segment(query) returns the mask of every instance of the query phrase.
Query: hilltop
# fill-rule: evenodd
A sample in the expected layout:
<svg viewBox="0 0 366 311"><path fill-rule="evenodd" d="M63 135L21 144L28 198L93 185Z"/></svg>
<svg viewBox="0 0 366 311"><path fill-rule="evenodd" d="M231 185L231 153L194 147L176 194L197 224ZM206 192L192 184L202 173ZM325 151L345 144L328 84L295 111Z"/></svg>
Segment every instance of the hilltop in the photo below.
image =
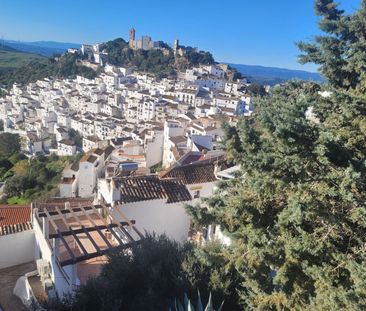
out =
<svg viewBox="0 0 366 311"><path fill-rule="evenodd" d="M211 53L204 51L199 51L195 49L190 49L183 55L174 55L173 50L168 45L163 43L164 49L158 49L145 50L139 49L131 49L126 41L121 38L117 38L102 45L101 50L107 54L107 62L113 65L122 66L135 66L138 70L143 71L157 75L160 78L171 76L172 77L176 77L178 71L202 64L206 64L207 65L215 63L214 58Z"/></svg>

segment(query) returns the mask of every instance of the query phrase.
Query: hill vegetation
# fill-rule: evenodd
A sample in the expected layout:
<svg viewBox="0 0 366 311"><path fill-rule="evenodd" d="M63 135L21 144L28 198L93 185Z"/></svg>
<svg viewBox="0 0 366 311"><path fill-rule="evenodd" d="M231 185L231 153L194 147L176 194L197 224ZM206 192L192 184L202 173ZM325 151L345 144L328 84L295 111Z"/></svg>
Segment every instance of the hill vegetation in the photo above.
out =
<svg viewBox="0 0 366 311"><path fill-rule="evenodd" d="M40 55L35 54L31 53L26 53L18 51L10 47L6 46L1 46L0 44L0 70L4 68L19 68L31 62L35 61L39 61L41 62L46 60L46 58Z"/></svg>
<svg viewBox="0 0 366 311"><path fill-rule="evenodd" d="M1 199L2 203L15 204L25 204L34 201L42 200L56 195L58 191L58 186L60 179L61 173L66 164L71 160L67 157L50 156L46 157L28 158L21 152L20 148L21 144L19 135L7 133L0 133L0 181L5 182L4 195Z"/></svg>
<svg viewBox="0 0 366 311"><path fill-rule="evenodd" d="M165 52L161 50L151 50L147 51L141 50L135 50L131 49L126 41L121 38L117 38L117 39L110 41L105 44L104 49L108 54L108 62L113 65L122 66L135 66L138 70L154 74L159 78L166 77L176 77L177 71L201 64L213 64L215 61L212 55L208 52L189 49L185 56L179 57L180 56L175 57L171 48L165 44Z"/></svg>
<svg viewBox="0 0 366 311"><path fill-rule="evenodd" d="M364 51L366 46L364 28L366 17L366 1L361 1L361 9L351 14L346 14L331 0L316 0L316 12L320 19L319 26L323 34L311 42L300 43L301 62L312 62L320 65L320 70L329 83L325 88L332 91L330 97L323 97L319 93L321 86L311 83L292 83L274 90L271 95L256 102L256 112L251 116L242 120L235 126L226 128L225 144L230 159L241 168L241 174L235 179L221 184L216 196L208 200L209 207L204 212L199 208L193 210L192 214L204 227L208 220L218 224L232 239L232 247L224 256L234 267L241 286L237 289L243 310L362 310L366 308L365 280L366 276L366 180L366 142L365 138L366 110L365 88L366 84ZM314 114L309 117L309 110Z"/></svg>
<svg viewBox="0 0 366 311"><path fill-rule="evenodd" d="M190 50L182 57L174 57L173 52L168 45L164 45L166 49L164 53L162 50L151 50L147 51L130 49L126 41L120 38L108 42L101 48L108 53L107 62L113 65L122 66L135 66L138 70L154 74L159 78L168 77L177 77L177 71L201 64L214 64L214 58L209 52ZM18 52L8 47L9 51L4 51L4 64L8 62L13 54L19 57L13 59L13 66L0 68L0 84L9 87L15 82L24 84L48 77L65 78L81 75L87 78L93 78L99 73L88 67L82 66L79 61L84 57L76 54L65 54L59 57L53 57L48 59L37 55ZM28 56L28 62L26 58L21 58L21 54ZM0 53L0 66L2 62L2 56Z"/></svg>
<svg viewBox="0 0 366 311"><path fill-rule="evenodd" d="M93 78L98 74L93 69L83 66L78 63L78 56L74 54L66 54L56 58L42 58L41 61L35 60L21 67L15 68L5 68L1 71L0 67L0 85L3 85L8 88L14 83L24 84L48 77L64 78L75 77L77 75L81 75L88 78Z"/></svg>

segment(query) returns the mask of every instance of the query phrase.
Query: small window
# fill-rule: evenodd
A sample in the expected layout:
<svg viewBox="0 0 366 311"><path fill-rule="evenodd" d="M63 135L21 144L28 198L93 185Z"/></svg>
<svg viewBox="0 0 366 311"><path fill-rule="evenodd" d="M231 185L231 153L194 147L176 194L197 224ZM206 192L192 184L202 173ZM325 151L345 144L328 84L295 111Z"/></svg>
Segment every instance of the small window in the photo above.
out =
<svg viewBox="0 0 366 311"><path fill-rule="evenodd" d="M196 198L200 198L200 190L196 190L195 192L194 190L194 194L193 197Z"/></svg>

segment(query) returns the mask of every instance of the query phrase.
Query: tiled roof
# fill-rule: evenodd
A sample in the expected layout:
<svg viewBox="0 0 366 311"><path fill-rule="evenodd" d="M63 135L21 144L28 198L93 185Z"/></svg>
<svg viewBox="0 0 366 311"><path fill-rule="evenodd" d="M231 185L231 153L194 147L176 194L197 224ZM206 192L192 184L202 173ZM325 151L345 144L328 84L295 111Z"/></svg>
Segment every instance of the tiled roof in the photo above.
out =
<svg viewBox="0 0 366 311"><path fill-rule="evenodd" d="M183 160L181 159L180 158L181 165L185 165L190 164L199 160L202 156L202 154L201 153L189 152L189 154L184 158L183 156Z"/></svg>
<svg viewBox="0 0 366 311"><path fill-rule="evenodd" d="M0 236L3 235L22 231L27 230L31 228L31 205L0 205Z"/></svg>
<svg viewBox="0 0 366 311"><path fill-rule="evenodd" d="M202 164L198 163L198 164L185 165L177 167L171 169L162 176L162 178L174 178L181 181L184 184L194 184L211 182L215 182L217 179L215 173L215 165L212 163L208 163Z"/></svg>
<svg viewBox="0 0 366 311"><path fill-rule="evenodd" d="M0 226L0 236L5 235L11 234L28 230L32 229L32 225L31 222L25 222L27 223L16 224L12 225Z"/></svg>
<svg viewBox="0 0 366 311"><path fill-rule="evenodd" d="M75 181L75 177L63 177L61 181L61 184L71 184Z"/></svg>
<svg viewBox="0 0 366 311"><path fill-rule="evenodd" d="M185 136L176 136L174 137L170 137L169 139L175 144L186 143L187 139Z"/></svg>
<svg viewBox="0 0 366 311"><path fill-rule="evenodd" d="M80 162L77 161L73 162L73 163L70 168L72 170L76 172L79 170L79 163Z"/></svg>
<svg viewBox="0 0 366 311"><path fill-rule="evenodd" d="M152 175L151 176L131 177L125 178L118 180L121 192L121 200L123 203L127 203L151 200L166 199L168 204L177 202L188 201L192 199L190 193L182 182L174 179L160 179L158 176Z"/></svg>
<svg viewBox="0 0 366 311"><path fill-rule="evenodd" d="M93 152L98 155L102 155L104 152L104 150L99 148L98 148Z"/></svg>
<svg viewBox="0 0 366 311"><path fill-rule="evenodd" d="M104 150L105 154L105 158L109 158L107 157L116 149L112 146L111 145L107 146Z"/></svg>

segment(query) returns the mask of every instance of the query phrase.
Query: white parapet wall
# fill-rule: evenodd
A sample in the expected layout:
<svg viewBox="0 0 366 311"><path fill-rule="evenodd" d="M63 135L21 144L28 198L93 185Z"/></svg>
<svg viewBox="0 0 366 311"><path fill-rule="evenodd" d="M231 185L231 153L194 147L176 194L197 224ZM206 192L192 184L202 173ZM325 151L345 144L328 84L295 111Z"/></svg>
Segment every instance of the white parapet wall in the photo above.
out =
<svg viewBox="0 0 366 311"><path fill-rule="evenodd" d="M165 234L170 238L179 242L183 242L187 241L190 224L190 219L185 210L184 203L176 203L168 204L163 200L153 200L147 201L124 204L114 207L120 209L128 219L136 221L136 227L144 233L148 233ZM113 211L113 216L119 221L124 221L124 219L120 218L119 214Z"/></svg>
<svg viewBox="0 0 366 311"><path fill-rule="evenodd" d="M50 265L51 271L51 275L50 277L54 285L56 291L59 298L62 298L66 295L72 293L72 266L67 266L62 268L59 264L57 260L52 246L49 240L45 238L42 230L46 230L48 233L48 228L42 228L38 221L36 217L33 217L33 222L36 240L36 247L32 249L35 254L37 259L43 259L47 261ZM48 222L43 222L43 224ZM43 218L40 219L43 221Z"/></svg>
<svg viewBox="0 0 366 311"><path fill-rule="evenodd" d="M35 237L34 230L27 230L21 232L0 236L0 269L18 265L33 261L35 260Z"/></svg>

